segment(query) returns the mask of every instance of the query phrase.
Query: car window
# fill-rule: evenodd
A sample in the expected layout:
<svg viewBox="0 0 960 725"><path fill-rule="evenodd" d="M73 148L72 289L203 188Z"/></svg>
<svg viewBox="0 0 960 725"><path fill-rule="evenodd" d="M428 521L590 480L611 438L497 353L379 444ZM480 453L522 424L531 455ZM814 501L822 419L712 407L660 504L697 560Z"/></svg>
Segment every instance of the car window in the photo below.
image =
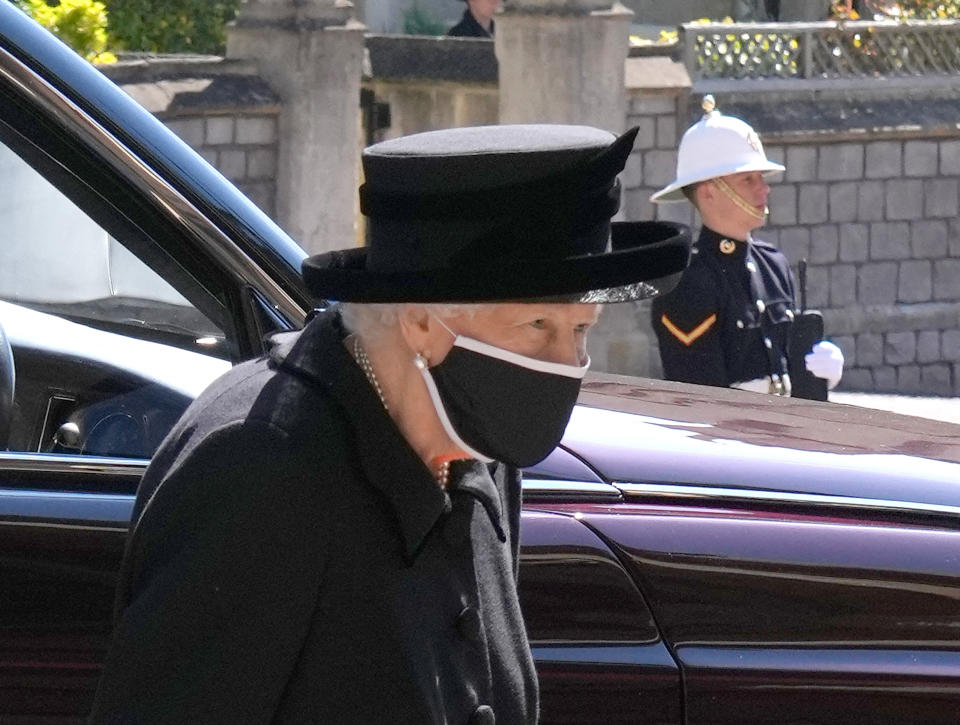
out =
<svg viewBox="0 0 960 725"><path fill-rule="evenodd" d="M12 349L15 385L11 409L0 413L8 417L8 439L0 445L11 451L61 455L148 458L191 400L229 365L231 343L225 330L178 291L177 265L159 265L156 253L147 264L138 253L146 247L143 237L128 221L107 230L9 146L0 144L0 235L0 322Z"/></svg>

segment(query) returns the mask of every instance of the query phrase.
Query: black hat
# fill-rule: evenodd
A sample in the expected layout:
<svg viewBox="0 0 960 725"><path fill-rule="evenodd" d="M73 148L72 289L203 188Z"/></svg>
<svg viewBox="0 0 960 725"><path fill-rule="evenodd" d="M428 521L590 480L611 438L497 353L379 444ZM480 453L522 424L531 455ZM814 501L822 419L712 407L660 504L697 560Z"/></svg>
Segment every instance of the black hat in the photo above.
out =
<svg viewBox="0 0 960 725"><path fill-rule="evenodd" d="M368 218L369 246L319 254L303 261L303 274L308 287L317 297L346 302L477 302L504 301L615 302L641 299L670 291L689 260L690 230L684 225L663 222L611 223L619 207L620 189L616 176L624 167L636 134L636 128L619 137L592 127L555 125L504 125L434 131L386 141L367 148L362 155L366 182L360 189L361 210Z"/></svg>

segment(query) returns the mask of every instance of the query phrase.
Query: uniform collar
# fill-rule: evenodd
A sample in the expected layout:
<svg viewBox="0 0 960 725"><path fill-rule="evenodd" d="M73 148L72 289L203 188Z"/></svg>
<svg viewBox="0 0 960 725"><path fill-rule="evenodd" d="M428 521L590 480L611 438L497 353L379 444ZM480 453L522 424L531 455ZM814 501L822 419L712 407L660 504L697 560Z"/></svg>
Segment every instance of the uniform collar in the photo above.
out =
<svg viewBox="0 0 960 725"><path fill-rule="evenodd" d="M412 564L431 530L441 516L450 511L451 503L448 493L439 487L431 473L394 424L365 375L342 343L346 335L337 308L331 308L319 314L302 332L277 335L272 338L271 361L281 368L323 386L336 401L353 429L361 465L367 478L389 501L398 522L406 559ZM502 536L500 499L486 466L474 461L451 464L451 485L474 495L482 502L497 532Z"/></svg>
<svg viewBox="0 0 960 725"><path fill-rule="evenodd" d="M705 226L701 230L697 243L698 249L714 254L723 259L743 260L750 245L751 239L739 240L724 236Z"/></svg>

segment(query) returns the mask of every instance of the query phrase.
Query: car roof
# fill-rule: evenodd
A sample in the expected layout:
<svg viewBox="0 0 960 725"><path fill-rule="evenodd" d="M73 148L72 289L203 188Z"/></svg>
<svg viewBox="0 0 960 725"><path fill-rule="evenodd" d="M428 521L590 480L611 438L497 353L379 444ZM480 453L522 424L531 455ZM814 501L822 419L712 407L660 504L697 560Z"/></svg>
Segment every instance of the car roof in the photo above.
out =
<svg viewBox="0 0 960 725"><path fill-rule="evenodd" d="M603 479L614 482L677 483L862 498L910 501L920 504L960 506L960 425L840 404L798 400L736 390L592 373L584 383L580 400L561 445L588 463Z"/></svg>

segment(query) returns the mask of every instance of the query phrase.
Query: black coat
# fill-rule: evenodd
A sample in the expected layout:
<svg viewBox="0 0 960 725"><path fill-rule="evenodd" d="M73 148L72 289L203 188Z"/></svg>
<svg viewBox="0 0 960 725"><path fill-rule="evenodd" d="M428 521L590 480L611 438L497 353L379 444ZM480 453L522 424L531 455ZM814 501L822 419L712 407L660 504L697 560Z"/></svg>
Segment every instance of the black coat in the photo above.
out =
<svg viewBox="0 0 960 725"><path fill-rule="evenodd" d="M118 592L118 623L96 699L92 723L483 723L533 723L537 717L537 683L516 594L520 500L520 473L501 464L454 463L449 492L442 490L391 421L370 385L343 345L338 314L327 311L300 333L283 335L268 358L240 365L212 385L189 409L158 451L140 486Z"/></svg>
<svg viewBox="0 0 960 725"><path fill-rule="evenodd" d="M475 19L469 9L466 9L460 21L447 32L447 36L454 37L492 38L495 31L495 22L491 20L491 26L489 32L481 25Z"/></svg>
<svg viewBox="0 0 960 725"><path fill-rule="evenodd" d="M669 294L654 300L652 307L652 323L658 339L665 379L719 386L790 372L798 365L803 369L803 360L791 361L788 355L790 329L795 315L795 286L787 258L772 246L760 240L736 241L726 239L709 228L704 228L694 248L690 264L677 287Z"/></svg>

